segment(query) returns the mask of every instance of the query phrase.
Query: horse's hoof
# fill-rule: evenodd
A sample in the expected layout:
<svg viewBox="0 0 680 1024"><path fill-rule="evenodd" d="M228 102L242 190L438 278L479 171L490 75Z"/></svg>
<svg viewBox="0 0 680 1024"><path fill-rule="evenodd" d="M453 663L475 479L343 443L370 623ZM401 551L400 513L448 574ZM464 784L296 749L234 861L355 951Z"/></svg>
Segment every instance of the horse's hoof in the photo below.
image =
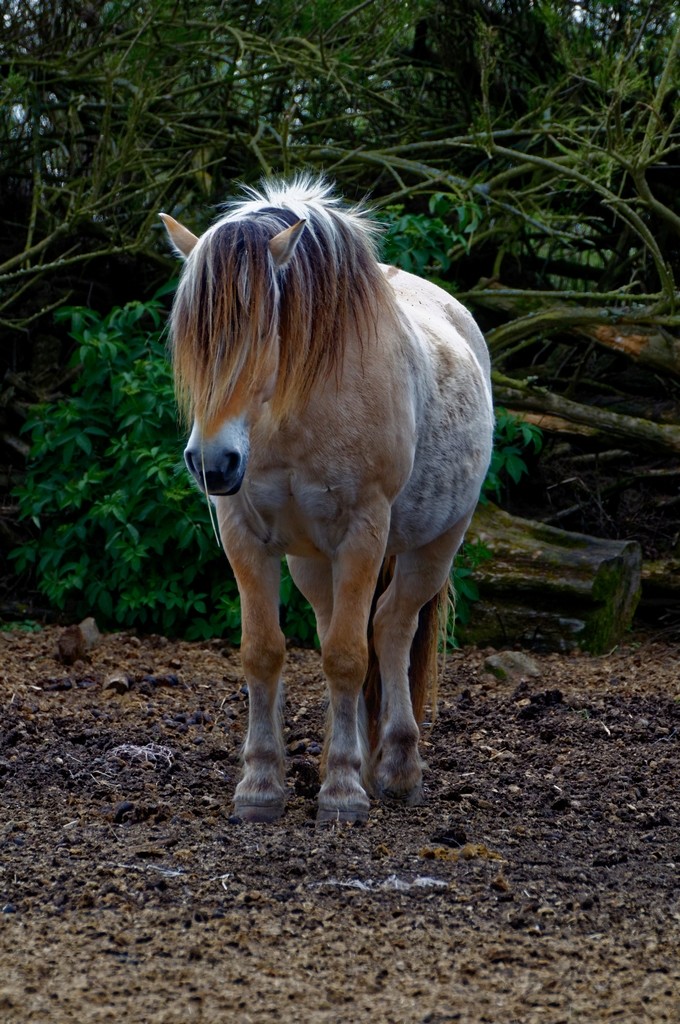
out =
<svg viewBox="0 0 680 1024"><path fill-rule="evenodd" d="M271 804L261 804L243 803L235 802L234 811L235 816L245 822L252 823L269 823L277 820L284 814L284 805L279 803Z"/></svg>
<svg viewBox="0 0 680 1024"><path fill-rule="evenodd" d="M358 808L359 809L319 807L316 818L317 825L322 824L341 824L345 823L354 824L364 824L368 819L368 809Z"/></svg>
<svg viewBox="0 0 680 1024"><path fill-rule="evenodd" d="M392 788L382 788L379 792L379 798L391 802L404 804L408 806L421 806L424 802L422 786L417 786L409 790Z"/></svg>
<svg viewBox="0 0 680 1024"><path fill-rule="evenodd" d="M423 803L423 788L422 779L396 780L376 779L373 788L374 795L377 799L392 802L396 802L410 806L416 806Z"/></svg>
<svg viewBox="0 0 680 1024"><path fill-rule="evenodd" d="M423 789L422 768L419 761L414 765L399 765L393 769L386 763L381 763L375 773L374 790L379 799L394 801L411 806L421 804Z"/></svg>

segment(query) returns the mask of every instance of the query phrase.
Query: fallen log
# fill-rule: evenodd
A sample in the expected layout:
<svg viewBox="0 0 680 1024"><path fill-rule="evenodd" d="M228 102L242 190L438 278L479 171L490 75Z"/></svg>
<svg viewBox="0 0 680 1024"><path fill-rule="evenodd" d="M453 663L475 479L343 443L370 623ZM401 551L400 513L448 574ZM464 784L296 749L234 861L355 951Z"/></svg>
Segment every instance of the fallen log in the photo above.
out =
<svg viewBox="0 0 680 1024"><path fill-rule="evenodd" d="M662 327L635 325L592 324L577 329L577 332L596 341L603 346L626 355L634 360L655 370L680 376L680 342Z"/></svg>
<svg viewBox="0 0 680 1024"><path fill-rule="evenodd" d="M620 641L631 624L641 593L641 550L637 542L605 540L567 531L510 515L491 504L479 506L468 533L468 541L483 543L492 552L492 558L475 569L474 576L480 590L480 600L474 604L470 623L459 628L462 642L481 645L504 646L519 644L533 649L566 651L577 647L595 654L607 652Z"/></svg>
<svg viewBox="0 0 680 1024"><path fill-rule="evenodd" d="M657 561L648 561L642 564L642 589L641 610L643 614L659 623L663 622L664 616L671 615L677 618L680 607L680 560L676 557Z"/></svg>
<svg viewBox="0 0 680 1024"><path fill-rule="evenodd" d="M511 408L506 411L516 419L539 427L543 432L577 436L594 437L601 436L600 432L593 427L571 421L551 414L532 412Z"/></svg>
<svg viewBox="0 0 680 1024"><path fill-rule="evenodd" d="M492 375L496 404L557 416L575 424L584 425L616 441L625 447L673 455L680 455L680 425L656 423L649 420L616 413L597 407L576 402L523 381L509 378L495 370Z"/></svg>
<svg viewBox="0 0 680 1024"><path fill-rule="evenodd" d="M486 282L486 287L466 293L466 299L470 304L514 314L513 319L487 332L487 342L497 361L503 350L526 338L547 333L578 335L594 340L603 347L625 355L637 362L654 370L680 377L680 342L666 327L677 327L677 318L655 315L652 304L646 307L637 301L637 307L620 308L625 297L615 293L611 295L612 307L579 306L573 303L565 306L560 297L508 289L498 282Z"/></svg>

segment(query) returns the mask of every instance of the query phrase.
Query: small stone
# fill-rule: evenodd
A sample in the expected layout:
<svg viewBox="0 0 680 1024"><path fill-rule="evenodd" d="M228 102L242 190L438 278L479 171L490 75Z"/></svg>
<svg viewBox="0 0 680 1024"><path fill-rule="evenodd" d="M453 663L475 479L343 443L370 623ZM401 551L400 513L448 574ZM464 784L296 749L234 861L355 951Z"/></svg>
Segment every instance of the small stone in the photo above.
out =
<svg viewBox="0 0 680 1024"><path fill-rule="evenodd" d="M94 617L88 617L81 622L78 627L82 635L86 651L90 650L97 646L101 641L102 637Z"/></svg>
<svg viewBox="0 0 680 1024"><path fill-rule="evenodd" d="M88 652L100 642L101 635L93 617L88 617L79 624L67 627L60 636L57 643L59 659L65 664L72 665L77 661L83 660Z"/></svg>
<svg viewBox="0 0 680 1024"><path fill-rule="evenodd" d="M116 693L123 694L129 691L130 687L130 681L128 677L121 673L112 673L106 677L103 686L104 689L110 689L115 691Z"/></svg>
<svg viewBox="0 0 680 1024"><path fill-rule="evenodd" d="M291 755L295 755L304 754L310 741L307 737L306 738L298 739L291 742L287 745L287 752Z"/></svg>
<svg viewBox="0 0 680 1024"><path fill-rule="evenodd" d="M65 691L70 690L73 685L73 681L67 677L62 679L53 679L45 682L42 688L45 692Z"/></svg>
<svg viewBox="0 0 680 1024"><path fill-rule="evenodd" d="M538 665L533 659L521 652L515 651L504 651L486 658L484 662L485 669L501 680L509 678L537 678L542 674Z"/></svg>
<svg viewBox="0 0 680 1024"><path fill-rule="evenodd" d="M59 659L66 665L71 665L85 656L86 650L85 641L79 626L75 625L66 628L60 636L57 643Z"/></svg>
<svg viewBox="0 0 680 1024"><path fill-rule="evenodd" d="M120 824L127 820L129 820L134 809L134 804L129 801L122 801L114 808L113 818L114 822Z"/></svg>

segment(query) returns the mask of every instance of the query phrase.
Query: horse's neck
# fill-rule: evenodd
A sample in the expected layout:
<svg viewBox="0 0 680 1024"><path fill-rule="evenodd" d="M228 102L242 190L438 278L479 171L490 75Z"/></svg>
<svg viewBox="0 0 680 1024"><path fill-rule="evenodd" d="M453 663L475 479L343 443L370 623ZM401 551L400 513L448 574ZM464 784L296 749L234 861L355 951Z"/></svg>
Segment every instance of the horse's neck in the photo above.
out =
<svg viewBox="0 0 680 1024"><path fill-rule="evenodd" d="M369 437L371 446L389 449L395 443L402 443L405 431L414 418L413 374L409 370L412 360L412 340L398 322L389 319L386 326L382 321L373 337L361 338L353 331L346 339L343 362L336 372L319 381L310 394L307 402L279 422L266 412L257 431L258 443L291 452L308 452L311 447L320 451L334 449L344 444L366 444L359 441Z"/></svg>

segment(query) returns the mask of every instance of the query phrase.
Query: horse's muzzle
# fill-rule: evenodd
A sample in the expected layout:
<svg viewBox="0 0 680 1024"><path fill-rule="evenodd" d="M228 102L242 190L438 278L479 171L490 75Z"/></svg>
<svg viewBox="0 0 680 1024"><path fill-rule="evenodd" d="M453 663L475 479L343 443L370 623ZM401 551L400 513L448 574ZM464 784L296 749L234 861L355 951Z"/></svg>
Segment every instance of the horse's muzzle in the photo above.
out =
<svg viewBox="0 0 680 1024"><path fill-rule="evenodd" d="M205 453L188 447L185 451L184 456L187 467L201 489L210 495L223 496L233 495L240 489L245 473L247 462L247 457L241 453L226 450L207 458Z"/></svg>

